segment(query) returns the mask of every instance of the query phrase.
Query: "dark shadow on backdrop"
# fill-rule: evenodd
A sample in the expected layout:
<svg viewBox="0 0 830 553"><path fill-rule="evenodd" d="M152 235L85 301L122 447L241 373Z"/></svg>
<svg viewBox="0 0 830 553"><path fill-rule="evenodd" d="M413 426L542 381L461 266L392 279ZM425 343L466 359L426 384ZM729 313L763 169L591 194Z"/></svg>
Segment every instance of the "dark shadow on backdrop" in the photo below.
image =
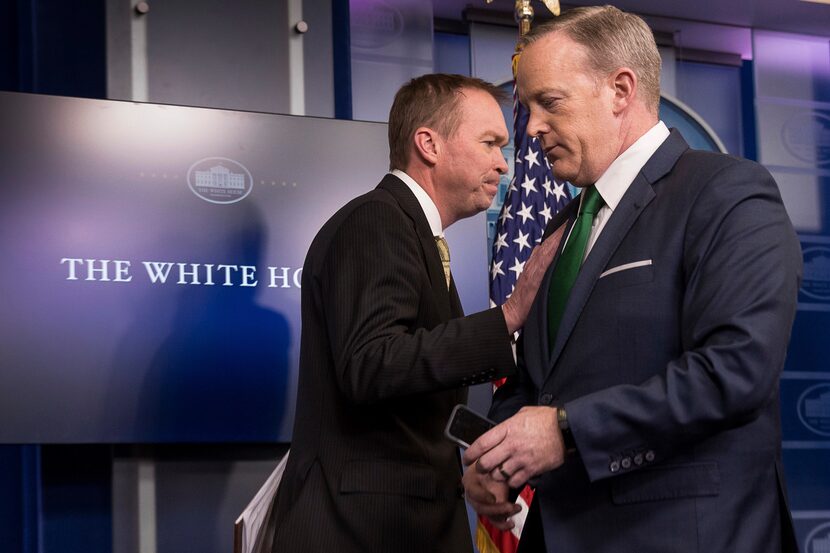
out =
<svg viewBox="0 0 830 553"><path fill-rule="evenodd" d="M260 213L254 205L214 206L205 204L204 210L214 210L216 224L205 230L204 241L216 240L215 258L204 262L257 266L257 287L241 287L237 276L234 286L222 286L218 275L214 286L170 284L179 278L172 270L167 286L176 286L176 301L169 329L158 329L161 308L156 301L142 305L119 348L114 365L121 376L116 375L110 390L112 406L118 411L119 394L136 394L134 417L121 415L120 420L133 426L127 430L141 442L180 442L271 441L277 437L286 406L289 363L290 328L285 315L256 304L256 292L266 286L266 268L261 264L266 232ZM125 382L139 383L140 387L130 392ZM123 370L136 370L144 375L123 375ZM160 302L171 294L158 289ZM229 229L233 229L231 236L214 236ZM196 216L195 221L211 220ZM174 228L169 236L177 236Z"/></svg>

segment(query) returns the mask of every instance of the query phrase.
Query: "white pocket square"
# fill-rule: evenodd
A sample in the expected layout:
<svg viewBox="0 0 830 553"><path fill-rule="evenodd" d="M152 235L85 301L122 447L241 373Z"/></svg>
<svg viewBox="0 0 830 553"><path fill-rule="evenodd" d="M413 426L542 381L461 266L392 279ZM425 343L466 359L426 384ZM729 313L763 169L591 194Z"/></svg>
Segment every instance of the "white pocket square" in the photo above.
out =
<svg viewBox="0 0 830 553"><path fill-rule="evenodd" d="M652 259L649 259L623 264L607 270L599 276L600 279L606 276L619 272L631 269L645 266L649 266L653 264Z"/></svg>

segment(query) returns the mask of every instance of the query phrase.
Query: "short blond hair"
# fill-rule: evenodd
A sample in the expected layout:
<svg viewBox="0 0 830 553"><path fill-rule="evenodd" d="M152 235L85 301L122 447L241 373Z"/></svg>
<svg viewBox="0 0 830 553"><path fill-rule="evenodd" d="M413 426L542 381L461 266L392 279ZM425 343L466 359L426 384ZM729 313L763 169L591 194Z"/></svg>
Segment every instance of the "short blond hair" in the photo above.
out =
<svg viewBox="0 0 830 553"><path fill-rule="evenodd" d="M563 32L570 38L586 48L592 69L602 76L608 75L620 67L628 67L634 71L639 83L638 87L645 105L656 114L659 110L661 58L652 32L643 19L636 15L624 12L610 5L603 6L580 7L567 10L557 17L536 27L522 39L522 45L526 46L553 32Z"/></svg>

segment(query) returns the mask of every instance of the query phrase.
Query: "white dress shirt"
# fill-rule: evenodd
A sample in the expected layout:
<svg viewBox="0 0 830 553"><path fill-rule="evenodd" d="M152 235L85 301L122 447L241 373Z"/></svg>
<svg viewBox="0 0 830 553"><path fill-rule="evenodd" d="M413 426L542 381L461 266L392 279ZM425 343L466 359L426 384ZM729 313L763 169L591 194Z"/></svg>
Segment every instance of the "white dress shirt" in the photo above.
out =
<svg viewBox="0 0 830 553"><path fill-rule="evenodd" d="M410 189L416 197L428 221L433 236L440 237L444 237L443 229L439 212L435 204L431 198L421 186L411 177L402 170L395 169L390 173L402 180Z"/></svg>
<svg viewBox="0 0 830 553"><path fill-rule="evenodd" d="M663 121L659 122L648 131L613 161L606 171L600 177L595 184L597 190L604 201L603 207L598 211L593 220L583 262L587 257L603 229L625 193L645 164L668 137L670 133ZM581 195L581 202L585 198Z"/></svg>

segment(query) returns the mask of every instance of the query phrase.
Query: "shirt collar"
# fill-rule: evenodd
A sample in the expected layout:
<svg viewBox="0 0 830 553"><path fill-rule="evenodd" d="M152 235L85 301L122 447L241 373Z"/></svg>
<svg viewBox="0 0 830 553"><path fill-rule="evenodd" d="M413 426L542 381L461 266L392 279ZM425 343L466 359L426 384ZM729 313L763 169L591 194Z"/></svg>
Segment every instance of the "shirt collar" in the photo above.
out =
<svg viewBox="0 0 830 553"><path fill-rule="evenodd" d="M412 191L419 203L429 224L431 231L433 235L442 237L444 235L439 212L435 204L431 198L421 186L411 177L403 171L396 169L391 171L391 174L403 181Z"/></svg>
<svg viewBox="0 0 830 553"><path fill-rule="evenodd" d="M615 159L595 184L606 205L614 211L626 191L643 167L670 134L669 130L661 120Z"/></svg>

